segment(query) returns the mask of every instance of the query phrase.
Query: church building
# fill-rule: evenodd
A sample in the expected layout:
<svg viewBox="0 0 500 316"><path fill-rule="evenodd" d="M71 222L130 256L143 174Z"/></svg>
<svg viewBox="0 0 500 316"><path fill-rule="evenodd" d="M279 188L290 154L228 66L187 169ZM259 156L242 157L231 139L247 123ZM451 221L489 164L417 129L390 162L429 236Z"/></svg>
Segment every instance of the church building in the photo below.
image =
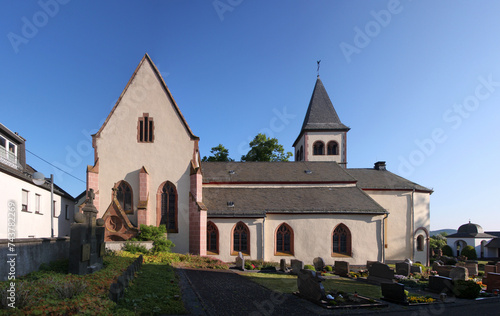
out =
<svg viewBox="0 0 500 316"><path fill-rule="evenodd" d="M96 194L94 203L105 222L107 240L125 240L137 235L140 224L166 225L169 239L176 245L174 252L209 255L231 263L240 251L248 258L269 261L297 259L309 262L320 255L328 265L339 259L359 266L369 261L392 262L408 258L424 264L428 264L430 213L429 202L432 191L388 171L385 162L376 162L373 168L359 169L347 169L347 135L349 128L341 122L321 80L318 76L302 127L294 144L295 162L201 162L198 144L200 139L191 130L157 68L146 54L139 64L108 117L93 138L95 164L87 168L87 189L92 188Z"/></svg>

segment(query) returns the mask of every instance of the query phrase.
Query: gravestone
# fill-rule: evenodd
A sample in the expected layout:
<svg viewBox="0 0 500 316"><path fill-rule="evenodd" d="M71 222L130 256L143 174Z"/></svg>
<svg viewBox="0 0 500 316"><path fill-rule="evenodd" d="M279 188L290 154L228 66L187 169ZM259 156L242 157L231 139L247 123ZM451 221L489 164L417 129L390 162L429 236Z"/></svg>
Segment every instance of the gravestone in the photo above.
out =
<svg viewBox="0 0 500 316"><path fill-rule="evenodd" d="M468 276L469 277L467 268L460 266L456 266L450 270L449 276L453 281L458 280L468 280Z"/></svg>
<svg viewBox="0 0 500 316"><path fill-rule="evenodd" d="M417 273L422 274L422 267L420 266L412 265L410 268L410 273L414 274Z"/></svg>
<svg viewBox="0 0 500 316"><path fill-rule="evenodd" d="M452 279L447 277L439 276L429 276L429 281L428 290L432 292L439 293L445 292L445 293L450 291L454 288L453 287Z"/></svg>
<svg viewBox="0 0 500 316"><path fill-rule="evenodd" d="M96 217L98 212L93 203L95 196L93 189L90 189L87 195L88 197L83 208L83 214L76 216L76 222L71 224L69 258L69 273L74 274L82 275L95 272L99 270L103 267L103 258L105 250L104 235L104 227L96 225ZM102 225L102 220L98 222Z"/></svg>
<svg viewBox="0 0 500 316"><path fill-rule="evenodd" d="M403 261L410 264L410 267L413 263L412 260L408 258L407 258Z"/></svg>
<svg viewBox="0 0 500 316"><path fill-rule="evenodd" d="M325 263L322 257L317 257L313 259L313 264L315 268L316 271L323 271L324 267L325 267Z"/></svg>
<svg viewBox="0 0 500 316"><path fill-rule="evenodd" d="M500 262L497 262L495 266L496 266L496 272L494 273L500 273Z"/></svg>
<svg viewBox="0 0 500 316"><path fill-rule="evenodd" d="M334 272L334 274L342 276L348 276L348 275L350 271L350 266L349 262L343 261L335 261Z"/></svg>
<svg viewBox="0 0 500 316"><path fill-rule="evenodd" d="M369 270L369 275L367 279L369 281L376 284L387 283L394 283L393 278L394 280L394 270L390 268L389 267L388 265L381 263L377 262L372 264Z"/></svg>
<svg viewBox="0 0 500 316"><path fill-rule="evenodd" d="M449 277L451 269L452 269L456 266L446 265L442 265L444 266L437 266L435 270L436 271L437 271L440 276L442 276Z"/></svg>
<svg viewBox="0 0 500 316"><path fill-rule="evenodd" d="M444 265L443 261L439 260L435 260L437 261L434 261L432 266L432 270L436 271L438 270L436 270L438 266L440 266Z"/></svg>
<svg viewBox="0 0 500 316"><path fill-rule="evenodd" d="M301 269L302 270L304 267L304 263L302 261L294 259L292 259L291 262L292 274L296 274L297 275Z"/></svg>
<svg viewBox="0 0 500 316"><path fill-rule="evenodd" d="M238 256L236 257L235 264L237 269L244 270L245 268L245 261L244 257L241 252L238 252Z"/></svg>
<svg viewBox="0 0 500 316"><path fill-rule="evenodd" d="M378 261L367 261L366 266L367 270L369 270L371 266L375 263L378 263Z"/></svg>
<svg viewBox="0 0 500 316"><path fill-rule="evenodd" d="M406 262L400 262L395 264L396 272L396 274L406 276L404 277L408 277L410 273L410 263Z"/></svg>
<svg viewBox="0 0 500 316"><path fill-rule="evenodd" d="M319 301L326 298L325 290L321 282L325 279L315 272L310 270L303 269L298 272L297 284L299 291L300 295L308 299L315 301Z"/></svg>
<svg viewBox="0 0 500 316"><path fill-rule="evenodd" d="M287 259L280 259L280 271L286 272L287 271L286 260Z"/></svg>
<svg viewBox="0 0 500 316"><path fill-rule="evenodd" d="M384 301L385 300L386 300L399 303L403 303L407 301L407 298L403 284L395 283L382 283L381 286L382 293Z"/></svg>
<svg viewBox="0 0 500 316"><path fill-rule="evenodd" d="M468 270L469 275L472 276L477 276L479 272L478 268L478 264L477 261L467 261L465 266Z"/></svg>
<svg viewBox="0 0 500 316"><path fill-rule="evenodd" d="M500 290L500 273L489 272L488 276L487 291L490 292L494 290Z"/></svg>

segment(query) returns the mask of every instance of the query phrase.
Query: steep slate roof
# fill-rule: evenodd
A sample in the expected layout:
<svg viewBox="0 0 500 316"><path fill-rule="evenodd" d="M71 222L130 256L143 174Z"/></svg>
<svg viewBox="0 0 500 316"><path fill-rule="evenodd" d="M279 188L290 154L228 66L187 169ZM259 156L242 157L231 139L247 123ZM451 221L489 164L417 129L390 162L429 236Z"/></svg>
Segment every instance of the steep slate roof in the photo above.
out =
<svg viewBox="0 0 500 316"><path fill-rule="evenodd" d="M344 187L330 188L326 187L304 188L233 188L203 187L203 201L208 209L208 216L214 217L221 216L226 217L263 216L267 213L324 214L368 214L377 215L384 214L388 212L357 187ZM233 202L235 206L228 206L228 202Z"/></svg>
<svg viewBox="0 0 500 316"><path fill-rule="evenodd" d="M199 137L194 135L178 106L167 86L161 74L153 62L148 54L146 53L132 75L117 101L105 121L102 125L97 133L91 136L99 138L102 131L113 114L116 108L120 103L122 99L129 87L133 81L139 69L140 69L144 62L146 62L150 64L152 68L167 96L170 100L174 108L174 109L189 135L191 139L199 140Z"/></svg>
<svg viewBox="0 0 500 316"><path fill-rule="evenodd" d="M417 191L430 193L434 192L430 189L410 181L395 174L387 170L379 170L367 168L365 169L346 169L347 172L357 180L358 180L357 185L362 189L373 189L396 190L411 190L415 189Z"/></svg>
<svg viewBox="0 0 500 316"><path fill-rule="evenodd" d="M335 162L202 162L203 184L216 183L302 183L308 182L313 183L355 183L356 180ZM308 174L306 171L312 171Z"/></svg>
<svg viewBox="0 0 500 316"><path fill-rule="evenodd" d="M343 124L340 120L337 114L325 88L320 78L318 77L313 91L305 117L301 131L298 138L294 143L294 146L300 138L303 133L308 130L315 131L319 130L342 131L348 131L350 128Z"/></svg>

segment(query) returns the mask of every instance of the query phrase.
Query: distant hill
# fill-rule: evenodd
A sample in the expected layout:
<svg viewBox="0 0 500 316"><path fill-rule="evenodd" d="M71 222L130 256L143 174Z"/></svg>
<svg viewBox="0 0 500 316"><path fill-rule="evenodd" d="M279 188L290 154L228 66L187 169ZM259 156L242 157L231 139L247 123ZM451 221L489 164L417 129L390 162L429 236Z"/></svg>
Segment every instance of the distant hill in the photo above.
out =
<svg viewBox="0 0 500 316"><path fill-rule="evenodd" d="M454 234L458 231L455 229L441 229L439 230L431 231L430 234L432 236L437 235L443 232L445 232L449 235Z"/></svg>

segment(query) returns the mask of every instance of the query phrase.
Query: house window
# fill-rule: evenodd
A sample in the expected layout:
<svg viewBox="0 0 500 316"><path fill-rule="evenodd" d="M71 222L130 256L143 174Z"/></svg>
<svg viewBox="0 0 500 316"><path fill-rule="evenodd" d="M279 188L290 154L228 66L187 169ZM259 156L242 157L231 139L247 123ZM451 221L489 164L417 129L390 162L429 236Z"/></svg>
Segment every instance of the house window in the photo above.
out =
<svg viewBox="0 0 500 316"><path fill-rule="evenodd" d="M300 147L300 152L299 157L300 157L299 161L303 161L304 159L304 157L303 146Z"/></svg>
<svg viewBox="0 0 500 316"><path fill-rule="evenodd" d="M41 200L41 196L39 194L35 194L35 212L36 214L40 214L40 208Z"/></svg>
<svg viewBox="0 0 500 316"><path fill-rule="evenodd" d="M161 187L160 194L160 211L161 217L160 224L166 225L167 232L176 233L178 232L177 217L177 192L175 186L171 182L167 182Z"/></svg>
<svg viewBox="0 0 500 316"><path fill-rule="evenodd" d="M232 255L236 255L239 251L243 253L241 254L250 255L249 239L250 239L248 226L242 222L238 222L233 229L233 248Z"/></svg>
<svg viewBox="0 0 500 316"><path fill-rule="evenodd" d="M132 214L133 213L132 202L132 190L130 185L125 181L120 181L116 187L115 191L116 197L120 205L124 211L128 214Z"/></svg>
<svg viewBox="0 0 500 316"><path fill-rule="evenodd" d="M57 218L58 217L60 216L58 215L56 215L56 202L54 199L53 204L53 209L52 207L53 213L53 217Z"/></svg>
<svg viewBox="0 0 500 316"><path fill-rule="evenodd" d="M219 235L218 230L216 226L213 222L209 221L207 224L207 253L212 254L217 254L219 253L218 248L218 239Z"/></svg>
<svg viewBox="0 0 500 316"><path fill-rule="evenodd" d="M417 251L424 251L424 236L420 235L417 238Z"/></svg>
<svg viewBox="0 0 500 316"><path fill-rule="evenodd" d="M313 144L313 155L324 155L324 143L320 141L318 141Z"/></svg>
<svg viewBox="0 0 500 316"><path fill-rule="evenodd" d="M6 139L4 137L0 136L0 151L1 149L5 150L6 148Z"/></svg>
<svg viewBox="0 0 500 316"><path fill-rule="evenodd" d="M351 234L348 228L343 224L339 224L334 230L332 236L332 250L333 256L339 255L342 256L351 256Z"/></svg>
<svg viewBox="0 0 500 316"><path fill-rule="evenodd" d="M69 212L69 206L67 205L65 205L65 219L68 220L70 219Z"/></svg>
<svg viewBox="0 0 500 316"><path fill-rule="evenodd" d="M293 255L293 243L294 241L293 236L293 232L292 228L288 225L284 223L280 225L276 231L276 255Z"/></svg>
<svg viewBox="0 0 500 316"><path fill-rule="evenodd" d="M154 122L152 117L151 116L150 118L148 113L143 113L143 117L139 117L138 122L138 142L145 142L150 143L154 142Z"/></svg>
<svg viewBox="0 0 500 316"><path fill-rule="evenodd" d="M335 141L330 141L327 146L327 155L338 155L338 143Z"/></svg>
<svg viewBox="0 0 500 316"><path fill-rule="evenodd" d="M22 211L28 212L28 191L24 190L22 190Z"/></svg>

